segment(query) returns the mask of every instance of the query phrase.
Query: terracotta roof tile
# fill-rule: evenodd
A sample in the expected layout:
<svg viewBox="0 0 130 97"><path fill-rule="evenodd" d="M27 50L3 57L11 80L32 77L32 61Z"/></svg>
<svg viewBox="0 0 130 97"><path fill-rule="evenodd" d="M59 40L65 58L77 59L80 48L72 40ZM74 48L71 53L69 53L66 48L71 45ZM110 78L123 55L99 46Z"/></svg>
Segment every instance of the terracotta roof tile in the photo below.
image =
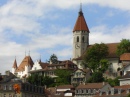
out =
<svg viewBox="0 0 130 97"><path fill-rule="evenodd" d="M117 89L121 88L122 89L130 89L130 85L124 85L120 86L116 86L113 88Z"/></svg>
<svg viewBox="0 0 130 97"><path fill-rule="evenodd" d="M89 88L90 89L94 88L95 89L99 89L103 87L104 86L103 83L86 83L88 84L83 85L85 84L81 84L75 89L84 89L82 88L87 89ZM106 84L106 83L105 82L105 84Z"/></svg>
<svg viewBox="0 0 130 97"><path fill-rule="evenodd" d="M27 65L32 67L34 63L33 62L32 58L29 56L25 56L25 57L17 69L16 72L23 71L25 70L25 66Z"/></svg>
<svg viewBox="0 0 130 97"><path fill-rule="evenodd" d="M126 61L130 60L130 53L125 53L120 56L120 60L125 60Z"/></svg>
<svg viewBox="0 0 130 97"><path fill-rule="evenodd" d="M48 67L49 63L45 63L41 62L39 63L43 70L44 69L45 69L47 65Z"/></svg>
<svg viewBox="0 0 130 97"><path fill-rule="evenodd" d="M76 31L85 31L89 32L89 30L86 22L83 14L81 10L79 13L79 15L77 19L76 23L74 27L73 32Z"/></svg>
<svg viewBox="0 0 130 97"><path fill-rule="evenodd" d="M74 88L73 85L61 85L56 88L58 89L65 89L68 88L66 89L70 88Z"/></svg>
<svg viewBox="0 0 130 97"><path fill-rule="evenodd" d="M17 65L16 58L13 65L14 66L12 67L17 69Z"/></svg>
<svg viewBox="0 0 130 97"><path fill-rule="evenodd" d="M117 46L120 44L118 43L109 43L105 44L108 46L108 51L109 53L107 57L110 58L118 58L118 55L116 54ZM77 58L72 59L74 60L82 60L86 52L86 51L82 54L83 55ZM88 49L92 47L94 45L90 45L86 48Z"/></svg>

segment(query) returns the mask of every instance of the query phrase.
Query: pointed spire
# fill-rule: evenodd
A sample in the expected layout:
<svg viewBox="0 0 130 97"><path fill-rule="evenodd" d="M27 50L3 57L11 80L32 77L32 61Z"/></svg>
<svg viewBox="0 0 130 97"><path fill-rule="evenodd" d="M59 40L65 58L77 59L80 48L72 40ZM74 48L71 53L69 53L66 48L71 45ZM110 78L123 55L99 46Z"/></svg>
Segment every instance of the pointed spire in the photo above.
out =
<svg viewBox="0 0 130 97"><path fill-rule="evenodd" d="M80 1L80 12L82 12L82 5L81 0Z"/></svg>
<svg viewBox="0 0 130 97"><path fill-rule="evenodd" d="M30 51L29 49L28 56L30 56Z"/></svg>
<svg viewBox="0 0 130 97"><path fill-rule="evenodd" d="M41 64L41 54L40 57L39 61Z"/></svg>
<svg viewBox="0 0 130 97"><path fill-rule="evenodd" d="M15 60L13 66L13 68L17 69L17 66L16 57L15 55Z"/></svg>
<svg viewBox="0 0 130 97"><path fill-rule="evenodd" d="M80 8L79 15L76 22L74 27L73 32L78 31L87 31L89 34L89 28L88 27L85 19L82 11L82 3L80 3Z"/></svg>

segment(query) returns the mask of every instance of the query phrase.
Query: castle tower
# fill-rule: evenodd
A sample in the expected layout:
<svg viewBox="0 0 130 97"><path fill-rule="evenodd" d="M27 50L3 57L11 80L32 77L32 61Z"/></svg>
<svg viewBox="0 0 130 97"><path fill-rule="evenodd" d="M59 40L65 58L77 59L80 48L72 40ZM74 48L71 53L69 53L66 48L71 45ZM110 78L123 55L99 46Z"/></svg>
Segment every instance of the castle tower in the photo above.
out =
<svg viewBox="0 0 130 97"><path fill-rule="evenodd" d="M81 56L85 51L86 50L88 45L89 45L89 28L88 27L82 11L82 5L80 5L80 9L78 17L73 30L73 58L77 58Z"/></svg>
<svg viewBox="0 0 130 97"><path fill-rule="evenodd" d="M12 73L14 74L18 67L17 66L16 57L12 68Z"/></svg>

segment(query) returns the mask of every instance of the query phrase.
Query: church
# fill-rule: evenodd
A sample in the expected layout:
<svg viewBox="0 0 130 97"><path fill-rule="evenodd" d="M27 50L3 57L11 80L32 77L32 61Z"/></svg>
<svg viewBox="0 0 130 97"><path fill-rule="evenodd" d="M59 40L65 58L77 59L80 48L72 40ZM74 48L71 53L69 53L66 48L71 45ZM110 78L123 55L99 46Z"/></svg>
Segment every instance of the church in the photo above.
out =
<svg viewBox="0 0 130 97"><path fill-rule="evenodd" d="M87 49L88 49L93 45L89 44L89 35L91 32L89 29L89 28L86 21L82 10L82 6L80 6L80 10L79 10L77 19L72 32L73 34L73 52L72 56L73 54L72 60L67 61L63 61L60 63L69 64L65 62L68 62L73 66L75 67L72 69L76 68L75 65L76 64L78 68L79 69L81 70L85 68L81 65L82 59L83 61L83 56ZM110 64L110 65L106 73L107 75L114 77L118 76L118 72L123 66L123 64L128 64L130 60L130 59L126 59L128 58L123 56L128 56L128 54L122 55L121 60L119 55L118 57L116 53L117 45L118 47L119 43L107 43L106 45L108 46L108 50L109 54L108 53L107 59L109 60ZM34 71L34 67L37 68L43 69L41 68L44 67L44 68L48 68L46 67L48 65L50 66L50 64L47 64L45 63L44 62L44 66L42 66L39 64L41 63L36 62L34 63L31 57L32 56L25 56L25 57L19 66L17 66L17 63L15 59L12 69L12 73L15 74L16 72L19 77L23 77L28 76L29 72L33 69ZM41 67L36 67L39 66L41 66ZM36 65L37 63L38 65ZM45 66L45 65L45 64L47 65Z"/></svg>

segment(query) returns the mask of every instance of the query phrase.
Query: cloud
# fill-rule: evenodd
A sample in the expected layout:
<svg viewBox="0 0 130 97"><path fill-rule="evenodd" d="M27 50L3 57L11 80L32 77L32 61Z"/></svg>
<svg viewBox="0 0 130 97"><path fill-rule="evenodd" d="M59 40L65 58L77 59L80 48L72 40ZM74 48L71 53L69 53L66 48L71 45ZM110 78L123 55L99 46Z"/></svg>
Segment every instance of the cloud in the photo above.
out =
<svg viewBox="0 0 130 97"><path fill-rule="evenodd" d="M25 49L28 53L29 49L31 51L31 55L34 60L35 61L38 57L39 59L39 50L46 51L46 49L49 50L46 54L50 54L54 52L55 52L56 55L60 57L60 59L65 59L70 58L71 55L72 57L72 32L71 34L72 29L71 27L65 26L60 23L57 27L57 24L52 22L48 22L48 20L57 20L62 18L58 11L61 10L63 11L76 9L79 4L79 0L74 1L72 0L54 0L52 3L52 0L8 0L8 2L0 6L0 43L1 47L0 60L1 60L0 64L4 65L0 68L0 70L2 73L6 70L11 69L15 56L16 56L19 65L25 55ZM108 27L104 24L90 28L90 42L91 44L97 42L106 42L104 43L111 42L118 42L123 38L129 38L130 25L118 25L111 28ZM129 0L113 0L82 0L83 7L89 4L96 4L102 7L106 7L113 8L125 11L130 11ZM113 14L111 11L109 14L111 17ZM61 15L65 17L67 16L63 15Z"/></svg>
<svg viewBox="0 0 130 97"><path fill-rule="evenodd" d="M126 39L129 39L130 33L129 34L130 30L130 24L126 26L120 25L115 26L112 28L110 28L105 25L95 26L97 27L93 27L89 30L91 30L90 35L90 44L99 43L103 42L104 43L111 43L116 42L114 43L120 42L120 40L124 39L122 38Z"/></svg>

